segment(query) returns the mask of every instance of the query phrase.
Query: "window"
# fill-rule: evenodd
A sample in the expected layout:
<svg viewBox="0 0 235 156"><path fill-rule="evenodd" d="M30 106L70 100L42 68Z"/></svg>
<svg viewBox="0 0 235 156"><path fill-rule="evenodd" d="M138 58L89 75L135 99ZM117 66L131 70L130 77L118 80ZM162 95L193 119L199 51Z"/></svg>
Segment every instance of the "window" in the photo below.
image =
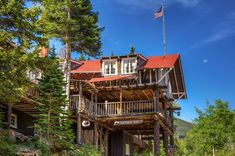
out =
<svg viewBox="0 0 235 156"><path fill-rule="evenodd" d="M30 81L36 83L38 83L38 79L41 79L42 75L43 74L39 71L28 70L27 75Z"/></svg>
<svg viewBox="0 0 235 156"><path fill-rule="evenodd" d="M14 128L17 128L17 115L13 114L11 114L11 117L10 126Z"/></svg>
<svg viewBox="0 0 235 156"><path fill-rule="evenodd" d="M117 73L117 61L115 60L105 60L103 63L103 71L104 75L116 75Z"/></svg>
<svg viewBox="0 0 235 156"><path fill-rule="evenodd" d="M134 58L130 59L123 59L122 62L122 74L128 74L135 73L136 66L137 60Z"/></svg>

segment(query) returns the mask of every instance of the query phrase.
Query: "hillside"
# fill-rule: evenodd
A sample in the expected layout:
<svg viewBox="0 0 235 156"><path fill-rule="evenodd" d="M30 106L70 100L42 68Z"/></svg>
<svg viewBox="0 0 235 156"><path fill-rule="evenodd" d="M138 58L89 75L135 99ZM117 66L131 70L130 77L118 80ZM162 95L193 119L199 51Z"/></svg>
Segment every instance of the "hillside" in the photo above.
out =
<svg viewBox="0 0 235 156"><path fill-rule="evenodd" d="M192 128L193 124L184 120L177 118L175 118L174 123L174 124L176 127L176 132L179 137L180 138L184 138L188 130L190 130Z"/></svg>

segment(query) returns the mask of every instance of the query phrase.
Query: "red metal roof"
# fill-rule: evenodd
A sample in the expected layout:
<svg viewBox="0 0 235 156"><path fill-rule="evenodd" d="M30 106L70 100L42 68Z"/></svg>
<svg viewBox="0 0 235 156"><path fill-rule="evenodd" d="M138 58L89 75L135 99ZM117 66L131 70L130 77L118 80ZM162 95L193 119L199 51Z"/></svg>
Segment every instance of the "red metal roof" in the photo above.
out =
<svg viewBox="0 0 235 156"><path fill-rule="evenodd" d="M118 76L111 76L105 77L93 78L88 81L91 83L98 82L109 81L118 80L128 78L133 76L127 75L120 75Z"/></svg>
<svg viewBox="0 0 235 156"><path fill-rule="evenodd" d="M179 57L179 54L170 54L172 55L158 56L153 56L147 57L146 63L142 66L137 69L137 70L146 69L166 68L170 68L173 67ZM101 73L101 71L102 69L100 60L89 60L85 61L79 61L80 66L76 69L72 70L71 73ZM75 63L75 62L76 61L72 62Z"/></svg>
<svg viewBox="0 0 235 156"><path fill-rule="evenodd" d="M89 60L85 61L80 61L78 62L82 63L79 67L79 68L72 70L71 73L87 73L91 72L96 73L101 72L101 65L100 60Z"/></svg>
<svg viewBox="0 0 235 156"><path fill-rule="evenodd" d="M152 56L146 58L148 59L147 62L141 67L137 69L149 69L164 68L169 68L173 67L179 57L179 54L170 54L172 55L158 56Z"/></svg>

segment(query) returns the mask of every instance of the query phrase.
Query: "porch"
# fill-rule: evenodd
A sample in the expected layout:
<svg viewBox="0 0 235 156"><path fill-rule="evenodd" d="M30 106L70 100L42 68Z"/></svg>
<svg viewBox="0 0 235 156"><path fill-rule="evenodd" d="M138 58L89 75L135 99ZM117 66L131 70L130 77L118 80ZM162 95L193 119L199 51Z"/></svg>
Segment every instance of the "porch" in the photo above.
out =
<svg viewBox="0 0 235 156"><path fill-rule="evenodd" d="M153 114L157 114L163 119L164 119L167 124L171 126L171 113L170 115L168 110L167 112L166 104L164 104L160 102L155 104L154 100L146 100L128 101L108 102L109 101L101 102L97 103L89 100L83 96L82 95L80 100L79 101L79 96L73 95L75 96L71 96L70 103L70 107L69 107L72 112L78 113L82 113L82 114L97 118L114 118L119 117L121 120L121 117L147 116L148 115L152 116Z"/></svg>

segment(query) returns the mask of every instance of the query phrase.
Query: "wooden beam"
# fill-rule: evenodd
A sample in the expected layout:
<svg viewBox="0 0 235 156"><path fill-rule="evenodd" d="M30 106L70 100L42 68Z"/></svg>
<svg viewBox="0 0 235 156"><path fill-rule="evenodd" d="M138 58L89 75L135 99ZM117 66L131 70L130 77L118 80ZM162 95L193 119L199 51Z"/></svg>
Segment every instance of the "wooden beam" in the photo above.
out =
<svg viewBox="0 0 235 156"><path fill-rule="evenodd" d="M169 155L167 154L168 152L168 134L167 130L163 129L163 147L165 151L166 155Z"/></svg>
<svg viewBox="0 0 235 156"><path fill-rule="evenodd" d="M120 114L124 113L123 112L123 107L122 103L123 99L123 89L121 87L120 92Z"/></svg>
<svg viewBox="0 0 235 156"><path fill-rule="evenodd" d="M76 143L79 145L81 145L82 141L81 140L81 129L82 131L81 124L81 117L79 113L77 116L77 134Z"/></svg>
<svg viewBox="0 0 235 156"><path fill-rule="evenodd" d="M154 108L154 112L158 112L159 110L159 94L157 89L155 89L153 90L153 94Z"/></svg>
<svg viewBox="0 0 235 156"><path fill-rule="evenodd" d="M151 136L147 137L143 137L140 139L145 140L153 140L155 138Z"/></svg>
<svg viewBox="0 0 235 156"><path fill-rule="evenodd" d="M142 71L139 71L139 84L142 84Z"/></svg>
<svg viewBox="0 0 235 156"><path fill-rule="evenodd" d="M109 143L109 138L108 140L109 136L109 129L106 129L105 132L104 141L105 147L104 151L105 149L104 154L106 156L108 156L109 152L108 154L109 145L108 147Z"/></svg>
<svg viewBox="0 0 235 156"><path fill-rule="evenodd" d="M178 93L177 95L179 98L179 90L177 78L176 74L175 67L173 69L175 80L177 92Z"/></svg>
<svg viewBox="0 0 235 156"><path fill-rule="evenodd" d="M98 124L96 123L94 123L94 133L93 131L94 135L94 138L93 143L98 150L98 136L99 138L98 133Z"/></svg>
<svg viewBox="0 0 235 156"><path fill-rule="evenodd" d="M80 111L81 110L82 96L82 82L79 82L79 101L78 110Z"/></svg>
<svg viewBox="0 0 235 156"><path fill-rule="evenodd" d="M153 147L154 145L153 150L154 156L158 156L160 151L160 126L158 121L156 120L154 120L154 140Z"/></svg>
<svg viewBox="0 0 235 156"><path fill-rule="evenodd" d="M173 135L170 135L170 146L174 147L174 139Z"/></svg>

